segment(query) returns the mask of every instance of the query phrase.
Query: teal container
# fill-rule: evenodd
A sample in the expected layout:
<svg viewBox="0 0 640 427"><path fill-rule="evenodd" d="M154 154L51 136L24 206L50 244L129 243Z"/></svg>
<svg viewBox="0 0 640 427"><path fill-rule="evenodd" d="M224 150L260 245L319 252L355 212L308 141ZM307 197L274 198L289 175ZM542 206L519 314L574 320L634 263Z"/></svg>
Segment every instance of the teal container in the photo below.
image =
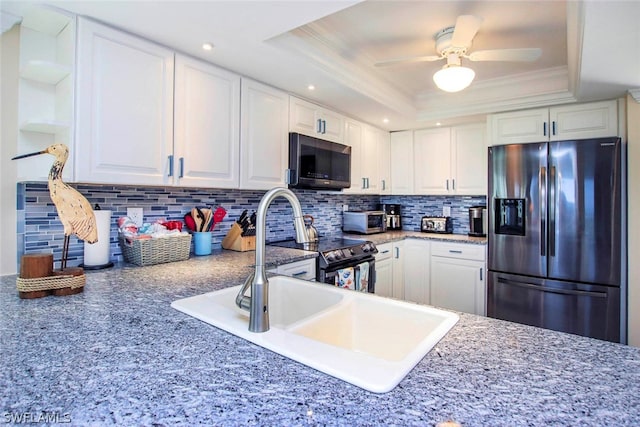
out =
<svg viewBox="0 0 640 427"><path fill-rule="evenodd" d="M194 242L194 252L196 256L210 255L212 252L212 232L193 232Z"/></svg>

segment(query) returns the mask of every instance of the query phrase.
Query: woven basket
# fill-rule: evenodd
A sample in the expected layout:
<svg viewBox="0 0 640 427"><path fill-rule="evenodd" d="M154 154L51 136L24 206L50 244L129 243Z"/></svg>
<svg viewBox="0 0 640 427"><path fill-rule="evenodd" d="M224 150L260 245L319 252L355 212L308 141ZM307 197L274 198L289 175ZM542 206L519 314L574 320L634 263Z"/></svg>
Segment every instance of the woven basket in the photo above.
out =
<svg viewBox="0 0 640 427"><path fill-rule="evenodd" d="M191 244L191 234L181 234L175 236L147 239L140 239L128 240L121 236L119 241L125 261L141 266L145 266L176 261L181 261L189 259L190 248Z"/></svg>

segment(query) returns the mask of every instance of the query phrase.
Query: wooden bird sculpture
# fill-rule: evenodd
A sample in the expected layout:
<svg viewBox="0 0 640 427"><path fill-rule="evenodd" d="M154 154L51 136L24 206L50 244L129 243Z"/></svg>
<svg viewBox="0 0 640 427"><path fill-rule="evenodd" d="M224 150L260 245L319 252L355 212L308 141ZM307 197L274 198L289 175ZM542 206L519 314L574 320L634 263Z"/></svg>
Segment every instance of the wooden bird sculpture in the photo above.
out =
<svg viewBox="0 0 640 427"><path fill-rule="evenodd" d="M62 181L62 172L68 157L69 151L67 146L63 144L54 144L41 151L17 156L11 159L14 160L42 154L50 154L56 157L48 175L48 185L50 196L56 208L60 220L64 227L64 241L62 253L61 270L65 269L68 256L70 235L74 234L80 239L92 244L98 241L98 235L95 215L88 200L76 190Z"/></svg>

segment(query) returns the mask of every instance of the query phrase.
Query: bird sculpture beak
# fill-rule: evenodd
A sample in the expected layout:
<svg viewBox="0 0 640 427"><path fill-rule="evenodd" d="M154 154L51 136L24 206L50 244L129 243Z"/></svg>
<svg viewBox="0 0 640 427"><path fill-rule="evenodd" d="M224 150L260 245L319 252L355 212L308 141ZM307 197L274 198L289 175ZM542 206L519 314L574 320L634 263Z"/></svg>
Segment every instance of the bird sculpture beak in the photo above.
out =
<svg viewBox="0 0 640 427"><path fill-rule="evenodd" d="M11 159L12 160L20 159L33 156L43 154L48 152L46 150L42 150L42 151L25 154L16 156Z"/></svg>

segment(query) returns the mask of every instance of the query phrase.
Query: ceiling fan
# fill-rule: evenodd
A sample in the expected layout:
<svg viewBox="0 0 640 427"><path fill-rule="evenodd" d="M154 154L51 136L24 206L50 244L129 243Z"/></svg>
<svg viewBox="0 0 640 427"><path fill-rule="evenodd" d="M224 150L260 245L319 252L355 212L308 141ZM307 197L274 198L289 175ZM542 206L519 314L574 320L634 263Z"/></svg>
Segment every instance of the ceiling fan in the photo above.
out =
<svg viewBox="0 0 640 427"><path fill-rule="evenodd" d="M472 15L462 15L457 18L455 26L444 28L435 35L435 43L437 55L398 58L376 63L375 67L381 67L401 65L419 62L428 62L446 59L447 63L433 77L437 86L443 90L450 92L457 92L467 87L472 81L475 76L475 72L469 68L461 66L461 57L473 61L519 61L530 62L538 59L542 52L540 48L523 48L482 50L469 53L468 51L483 19Z"/></svg>

